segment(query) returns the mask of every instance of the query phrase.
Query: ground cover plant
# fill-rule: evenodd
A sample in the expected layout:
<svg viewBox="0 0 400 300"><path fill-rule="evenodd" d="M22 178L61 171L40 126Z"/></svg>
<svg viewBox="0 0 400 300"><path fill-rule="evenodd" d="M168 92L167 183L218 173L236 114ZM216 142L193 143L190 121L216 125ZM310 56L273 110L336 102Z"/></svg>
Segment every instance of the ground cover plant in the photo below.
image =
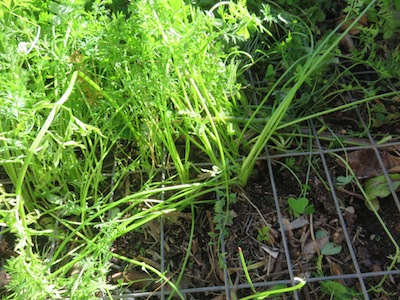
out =
<svg viewBox="0 0 400 300"><path fill-rule="evenodd" d="M149 291L167 290L171 296L183 299L182 288L220 285L225 279L222 270L227 269L232 284L248 283L250 287L230 297L247 299L273 297L301 288L321 299L350 299L361 297L360 290L337 281L306 285L303 277L293 287L276 286L271 290L256 290L256 282L288 279L288 271L281 268L282 258L276 250L281 243L272 198L268 196L271 180L262 156L315 150L310 123L316 124L326 149L362 144L366 132L354 118L351 108L358 107L368 121L367 128L379 142L396 141L399 134L398 121L399 86L398 55L399 3L395 1L324 1L318 6L311 1L260 1L186 2L177 0L133 1L4 1L0 2L0 118L0 149L1 291L4 299L87 299L117 295L126 289ZM292 261L306 261L296 271L322 276L339 266L337 255L348 256L348 250L340 243L341 229L323 196L330 187L321 163L314 155L289 157L276 159L273 171L281 187L280 204L287 222L316 220L314 241L319 240L318 250L298 242L308 229L306 222L291 229ZM371 250L363 264L367 273L371 267L395 270L399 262L398 227L387 222L396 218L376 204L391 193L385 180L379 172L362 177L357 176L360 153L350 156L332 155L328 167L347 206L372 216L383 229L381 236L390 246L386 257L378 261ZM370 280L371 297L392 297L397 289L391 277ZM394 185L398 189L398 151L391 149L385 155ZM358 218L347 212L361 253L370 251L357 229ZM268 247L271 272L260 258L265 256L258 248L263 246ZM362 198L364 202L354 204L344 195ZM161 264L161 250L168 260L167 265ZM206 294L197 297L211 299L218 295Z"/></svg>

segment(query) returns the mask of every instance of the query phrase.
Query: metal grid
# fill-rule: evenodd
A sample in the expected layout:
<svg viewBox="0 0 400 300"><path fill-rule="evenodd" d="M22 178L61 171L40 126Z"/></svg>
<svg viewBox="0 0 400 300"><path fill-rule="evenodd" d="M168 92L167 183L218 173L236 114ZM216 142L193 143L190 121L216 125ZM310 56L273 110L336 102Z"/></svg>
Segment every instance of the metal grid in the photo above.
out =
<svg viewBox="0 0 400 300"><path fill-rule="evenodd" d="M297 156L318 156L321 161L334 203L339 221L344 233L345 241L351 257L351 262L355 272L352 274L347 274L319 277L310 277L305 280L309 283L331 280L343 280L352 279L358 281L359 289L362 292L364 299L370 299L365 279L371 277L394 276L400 276L400 268L390 271L368 272L362 272L360 266L340 205L335 189L334 181L330 174L327 161L327 155L331 154L363 149L373 149L388 183L394 201L397 207L398 211L393 211L394 214L400 214L400 202L397 194L391 182L388 172L385 168L381 157L379 153L379 148L384 147L400 146L400 142L389 143L377 145L372 136L368 131L365 123L358 108L353 108L361 123L367 133L368 143L362 146L331 149L324 149L322 145L320 137L317 132L315 124L316 120L310 122L310 134L313 136L315 148L311 151L270 155L260 158L266 160L268 168L272 192L275 203L275 207L286 260L289 276L288 280L271 281L260 283L254 283L254 287L259 288L265 288L280 284L291 285L295 284L295 277L300 275L293 272L294 268L291 260L290 249L290 245L284 228L281 208L279 202L279 194L275 180L275 176L273 168L273 161L281 158ZM224 294L225 299L230 300L230 295L232 290L250 289L250 284L240 284L233 286L229 284L229 276L226 268L224 271L224 278L225 284L220 286L201 287L180 290L187 299L196 299L192 295L198 293L219 293ZM112 299L144 299L151 296L161 299L166 299L170 292L165 290L163 285L159 292L136 292L122 293ZM164 223L161 219L161 230L160 249L162 272L165 270L166 261L164 255ZM300 296L296 290L289 298L299 300ZM225 252L225 244L223 240L220 251ZM350 93L349 98L354 101ZM163 172L163 179L165 179L165 172ZM203 164L203 166L208 166L211 164ZM266 153L269 152L267 147Z"/></svg>

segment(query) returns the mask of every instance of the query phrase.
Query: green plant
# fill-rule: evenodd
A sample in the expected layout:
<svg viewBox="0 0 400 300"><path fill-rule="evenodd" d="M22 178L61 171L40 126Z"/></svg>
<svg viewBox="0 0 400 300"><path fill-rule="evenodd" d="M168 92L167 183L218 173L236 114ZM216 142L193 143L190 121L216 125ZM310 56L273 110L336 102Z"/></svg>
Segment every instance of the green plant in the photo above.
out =
<svg viewBox="0 0 400 300"><path fill-rule="evenodd" d="M298 198L291 197L287 199L289 207L289 208L292 213L297 217L304 214L310 214L314 213L315 209L313 204L309 204L309 200L308 199L304 197Z"/></svg>
<svg viewBox="0 0 400 300"><path fill-rule="evenodd" d="M331 299L344 300L348 300L352 299L357 296L357 293L352 289L345 286L339 282L329 280L325 281L321 281L320 285L323 292L331 296ZM320 277L324 275L322 268L322 263L324 256L329 255L336 255L342 251L342 245L335 245L333 242L327 241L324 245L320 250L320 254L317 259L317 272ZM320 230L315 233L315 239L323 239L327 237L327 233L321 230ZM329 260L327 261L332 264Z"/></svg>
<svg viewBox="0 0 400 300"><path fill-rule="evenodd" d="M378 198L384 198L390 195L391 191L385 175L381 175L376 177L370 178L365 182L365 192L367 196L366 202L369 207L374 206L375 210L379 210L380 206ZM388 174L391 181L391 184L394 190L398 190L400 186L400 174Z"/></svg>
<svg viewBox="0 0 400 300"><path fill-rule="evenodd" d="M15 187L15 193L2 192L5 208L0 212L8 231L15 235L18 257L9 261L7 269L12 278L8 288L10 297L60 298L68 295L80 298L92 298L99 290L107 294L113 288L105 282L111 247L114 240L130 231L139 229L145 224L171 210L182 210L204 195L218 193L219 200L215 204L217 229L220 241L231 221L229 206L235 198L230 189L239 151L235 143L241 129L229 119L239 111L238 105L246 102L240 94L241 85L236 82L239 51L231 46L246 39L250 33L261 28L258 19L246 11L245 3L231 4L228 9L218 9L219 16L208 14L178 1L139 1L129 6L127 14L111 13L105 2L96 1L85 11L82 2L42 2L35 11L34 1L22 3L1 2L2 26L6 29L1 32L1 66L8 72L2 72L0 113L2 166ZM131 171L146 171L138 187L127 190L114 199ZM215 168L200 180L195 177L203 173L193 163L205 160L214 162ZM161 182L159 167L173 163L177 172ZM111 178L104 175L111 160L114 166ZM37 281L23 275L34 270ZM38 244L38 236L52 247ZM167 193L168 197L162 202L156 198ZM75 268L78 276L68 276ZM44 228L37 221L46 219Z"/></svg>
<svg viewBox="0 0 400 300"><path fill-rule="evenodd" d="M351 288L345 286L338 282L329 280L327 281L322 281L321 283L321 287L322 291L331 296L331 299L338 300L352 300L356 297L358 296L356 291L355 291Z"/></svg>
<svg viewBox="0 0 400 300"><path fill-rule="evenodd" d="M236 193L230 193L226 195L223 190L216 190L216 199L214 207L214 213L215 211L214 219L216 232L210 232L209 235L214 239L216 239L217 248L219 249L223 238L227 238L229 236L229 232L227 228L233 224L233 215L230 206L236 202ZM226 253L219 252L218 262L221 267L225 269L225 257Z"/></svg>
<svg viewBox="0 0 400 300"><path fill-rule="evenodd" d="M303 14L309 19L310 23L317 27L317 25L323 26L323 22L326 18L326 14L329 9L335 9L337 4L337 3L330 1L325 1L327 0L322 1L317 5L312 1L302 1L296 0L284 1L280 0L275 2L275 4L279 4L283 11L286 7L290 7L292 11L296 10L299 14Z"/></svg>
<svg viewBox="0 0 400 300"><path fill-rule="evenodd" d="M338 29L322 34L313 23L325 19L324 9L295 1L296 13L284 12L280 6L250 1L208 3L208 12L186 2L173 0L133 1L129 4L121 1L49 1L0 1L0 176L10 181L0 188L0 216L4 232L14 237L17 256L9 259L5 267L12 280L7 286L9 299L42 298L96 298L100 292L109 295L114 288L106 279L111 259L117 258L142 268L170 286L175 295L182 298L178 288L188 263L195 225L193 216L188 249L176 282L170 281L161 271L141 262L112 252L113 242L133 230L138 232L148 223L172 211L194 210L197 205L214 205L215 242L219 245L233 223L232 204L238 199L231 186L246 184L255 162L268 143L278 152L303 148L303 138L310 138L301 132L299 124L307 120L382 98L399 95L396 91L378 93L373 84L360 83L354 75L350 84L343 86L337 82L355 66L366 63L361 54L352 58L341 55L336 45L346 32L336 37ZM313 208L305 197L307 189L296 177L304 193L290 201L289 205L294 215L313 213ZM342 94L354 89L367 95L359 101L329 106ZM268 225L258 230L258 240L267 241L269 230ZM281 286L278 291L254 294L259 298L292 290ZM247 76L253 69L265 83L259 85ZM296 160L289 158L285 161L287 170L296 169ZM309 19L302 21L297 13L306 8ZM365 34L371 40L377 30L364 28ZM383 61L379 66L385 76L389 70ZM334 74L324 74L328 66L334 66ZM345 70L339 59L351 60ZM377 1L372 1L363 12L357 11L360 17ZM197 167L204 162L214 166L209 169ZM399 256L397 246L390 269ZM385 24L393 30L388 16ZM398 55L393 52L391 61L396 61ZM389 114L382 118L391 123ZM218 253L221 263L225 253ZM305 283L301 281L293 288L298 288ZM247 266L241 257L244 271ZM248 271L245 278L251 283Z"/></svg>
<svg viewBox="0 0 400 300"><path fill-rule="evenodd" d="M343 164L350 173L356 185L360 191L366 201L367 206L374 214L376 218L381 225L383 230L391 242L395 249L395 254L390 257L391 261L390 265L387 268L387 270L391 270L395 265L397 261L400 256L400 247L380 215L378 214L379 203L377 197L381 196L384 197L389 195L390 193L389 185L384 175L382 175L368 179L365 188L357 178L354 173L354 172L347 163L342 157L337 157ZM397 184L398 174L390 174L389 180L393 180L393 187L398 188ZM380 289L387 278L384 276L378 284L373 288Z"/></svg>
<svg viewBox="0 0 400 300"><path fill-rule="evenodd" d="M261 229L257 229L258 234L257 235L257 240L260 242L268 242L270 239L270 235L269 237L271 227L267 225L267 226L262 227Z"/></svg>

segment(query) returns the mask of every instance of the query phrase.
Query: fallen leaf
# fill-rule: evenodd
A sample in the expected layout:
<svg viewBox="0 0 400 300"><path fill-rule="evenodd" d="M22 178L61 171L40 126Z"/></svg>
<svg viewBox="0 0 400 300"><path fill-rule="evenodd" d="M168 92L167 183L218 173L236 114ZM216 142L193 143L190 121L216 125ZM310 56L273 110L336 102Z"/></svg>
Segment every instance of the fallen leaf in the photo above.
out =
<svg viewBox="0 0 400 300"><path fill-rule="evenodd" d="M364 179L373 177L381 175L383 173L378 159L373 149L363 149L354 151L348 154L347 158L348 160L348 164L355 174L358 179ZM392 155L388 150L384 150L379 152L385 168L390 173L395 173L400 171L400 157ZM342 161L338 159L337 162L342 167L346 168L346 166Z"/></svg>
<svg viewBox="0 0 400 300"><path fill-rule="evenodd" d="M356 25L352 28L350 29L349 34L352 35L356 35L360 32L360 28L363 27L367 26L368 23L367 14L364 14L359 20ZM347 20L346 19L347 16L343 14L339 17L337 25L341 25L340 29L342 30L340 31L345 31L353 22L355 18L351 18Z"/></svg>
<svg viewBox="0 0 400 300"><path fill-rule="evenodd" d="M368 197L367 203L373 206L377 210L379 210L379 202L377 198L384 198L390 195L391 191L388 183L384 174L376 177L368 179L365 184L365 192ZM389 174L389 176L392 181L392 186L394 190L398 191L400 187L400 174Z"/></svg>
<svg viewBox="0 0 400 300"><path fill-rule="evenodd" d="M369 198L369 199L380 198L384 198L390 195L391 193L388 182L387 181L385 176L381 175L376 177L368 179L365 184L365 191ZM400 186L400 174L389 174L389 176L392 181L392 185L395 190L398 190Z"/></svg>
<svg viewBox="0 0 400 300"><path fill-rule="evenodd" d="M400 157L392 155L388 151L384 151L381 153L381 157L383 161L385 167L389 173L395 173L400 171Z"/></svg>
<svg viewBox="0 0 400 300"><path fill-rule="evenodd" d="M350 34L346 34L339 42L339 45L345 48L345 50L349 51L350 52L355 49L355 44Z"/></svg>
<svg viewBox="0 0 400 300"><path fill-rule="evenodd" d="M373 211L376 210L374 211L379 211L380 207L380 204L378 198L375 198L371 200L366 202L366 205L369 210Z"/></svg>
<svg viewBox="0 0 400 300"><path fill-rule="evenodd" d="M343 273L342 269L340 265L334 262L332 262L328 257L327 259L331 273L334 276L339 276L343 275ZM343 285L345 285L345 281L343 279L339 278L338 280L337 278L337 282Z"/></svg>
<svg viewBox="0 0 400 300"><path fill-rule="evenodd" d="M272 257L276 259L278 257L279 253L279 249L276 248L272 249L266 246L267 245L263 245L260 247Z"/></svg>
<svg viewBox="0 0 400 300"><path fill-rule="evenodd" d="M287 231L288 231L300 228L304 226L309 224L308 220L306 220L303 218L298 218L293 221L289 223L284 225L284 230Z"/></svg>

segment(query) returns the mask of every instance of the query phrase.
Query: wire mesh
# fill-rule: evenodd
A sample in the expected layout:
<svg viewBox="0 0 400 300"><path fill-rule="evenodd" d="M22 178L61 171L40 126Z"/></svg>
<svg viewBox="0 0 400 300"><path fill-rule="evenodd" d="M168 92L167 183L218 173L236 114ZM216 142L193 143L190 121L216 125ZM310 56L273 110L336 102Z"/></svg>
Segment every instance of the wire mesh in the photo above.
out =
<svg viewBox="0 0 400 300"><path fill-rule="evenodd" d="M325 282L329 281L350 282L358 287L358 291L362 293L363 299L371 299L369 292L371 288L365 281L370 278L379 278L400 276L400 268L395 268L388 270L373 270L363 271L359 263L360 258L354 247L354 240L343 213L343 208L335 188L335 180L332 176L328 165L327 156L334 154L347 153L351 151L366 149L372 149L374 152L386 179L393 199L398 209L392 214L400 215L400 205L398 196L379 152L381 148L400 146L400 142L391 142L378 145L369 131L358 108L353 109L367 135L367 139L361 146L350 146L330 149L323 146L321 141L324 137L319 134L317 129L318 119L309 123L309 132L313 139L313 148L308 151L302 151L274 154L266 147L266 156L258 158L267 162L269 176L279 230L281 237L283 250L281 253L285 258L287 274L287 278L283 280L269 280L253 283L254 288L266 289L278 285L293 285L296 277L304 277L308 284ZM301 274L297 273L298 268L293 263L291 252L291 246L289 242L288 233L285 228L281 204L279 200L281 196L276 181L277 171L272 167L277 160L292 157L310 157L310 156L318 158L322 164L323 171L328 185L328 191L335 207L337 218L344 235L344 242L350 258L349 262L352 272L321 276L313 276L308 272ZM250 283L232 283L228 271L224 268L224 285L189 288L180 289L181 293L188 299L212 299L206 295L220 294L223 299L231 299L231 294L241 290L250 290ZM119 295L115 295L112 299L144 299L151 298L165 299L171 292L162 287L160 291L150 292L121 290ZM161 270L165 272L168 262L165 256L163 241L165 237L163 222L161 222ZM298 290L286 295L284 299L302 299ZM221 246L221 252L227 251L224 239ZM211 165L208 163L198 165L206 167ZM166 174L164 170L162 175L164 180ZM353 101L352 94L348 96Z"/></svg>

